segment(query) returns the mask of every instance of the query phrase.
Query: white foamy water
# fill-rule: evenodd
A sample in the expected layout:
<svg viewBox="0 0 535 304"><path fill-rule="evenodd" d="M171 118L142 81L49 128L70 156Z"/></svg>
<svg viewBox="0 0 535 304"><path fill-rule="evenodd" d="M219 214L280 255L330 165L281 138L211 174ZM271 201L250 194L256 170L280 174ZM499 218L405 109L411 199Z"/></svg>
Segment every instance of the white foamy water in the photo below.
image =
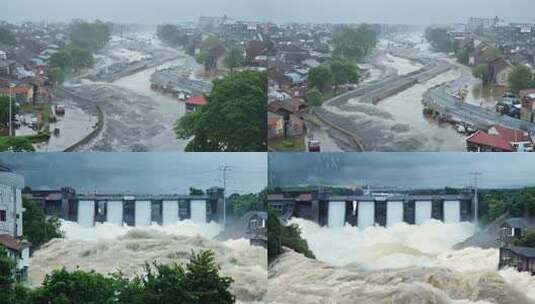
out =
<svg viewBox="0 0 535 304"><path fill-rule="evenodd" d="M155 261L159 263L185 263L189 261L192 251L211 250L215 251L216 261L221 267L223 275L231 276L235 281L232 287L232 291L237 297L238 303L261 303L267 290L267 252L264 248L250 246L248 240L243 239L220 242L212 238L221 232L221 227L214 223L197 224L189 220L178 222L174 225L162 226L154 225L142 228L124 227L111 224L104 224L98 225L93 228L85 228L75 223L63 221L61 227L65 234L65 238L52 240L35 253L30 260L29 279L30 286L39 286L47 273L65 266L69 271L78 268L88 271L93 270L99 273L108 274L121 270L129 278L141 272L145 263Z"/></svg>
<svg viewBox="0 0 535 304"><path fill-rule="evenodd" d="M401 223L388 228L380 227L371 227L362 230L348 226L336 229L323 228L312 222L294 218L291 223L298 224L318 260L311 260L292 252L284 254L270 266L270 279L267 299L276 303L406 303L454 303L459 304L478 303L535 303L535 279L527 273L520 273L511 269L497 271L498 257L498 250L492 249L469 248L461 250L452 250L454 245L464 240L473 234L475 227L469 223L446 224L432 220L418 226ZM284 286L292 286L291 290Z"/></svg>

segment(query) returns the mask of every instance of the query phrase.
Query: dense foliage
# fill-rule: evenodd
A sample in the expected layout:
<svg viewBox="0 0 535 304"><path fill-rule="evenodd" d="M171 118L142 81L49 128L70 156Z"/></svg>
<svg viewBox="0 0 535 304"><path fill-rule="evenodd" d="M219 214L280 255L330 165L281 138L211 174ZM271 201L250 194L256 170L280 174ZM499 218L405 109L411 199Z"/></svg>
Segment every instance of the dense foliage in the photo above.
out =
<svg viewBox="0 0 535 304"><path fill-rule="evenodd" d="M508 80L509 87L512 92L517 93L522 90L535 87L535 75L529 67L522 65L516 65L513 69L509 75Z"/></svg>
<svg viewBox="0 0 535 304"><path fill-rule="evenodd" d="M241 195L239 194L234 194L230 195L227 202L227 213L240 217L248 212L253 211L265 211L267 204L267 193L264 189L261 193L253 193Z"/></svg>
<svg viewBox="0 0 535 304"><path fill-rule="evenodd" d="M482 80L483 84L488 84L491 80L491 73L490 68L488 64L479 64L472 69L472 72L473 76Z"/></svg>
<svg viewBox="0 0 535 304"><path fill-rule="evenodd" d="M83 68L88 68L94 66L94 60L93 53L89 49L80 47L75 45L68 45L60 50L59 52L52 55L50 59L51 73L54 68L59 69L65 72L77 71Z"/></svg>
<svg viewBox="0 0 535 304"><path fill-rule="evenodd" d="M81 48L91 50L89 51L95 52L101 49L107 44L111 37L111 25L98 20L94 22L76 22L70 25L69 32L69 36L73 44Z"/></svg>
<svg viewBox="0 0 535 304"><path fill-rule="evenodd" d="M33 251L54 238L59 238L63 237L60 227L60 223L58 217L46 217L42 209L37 206L36 203L30 200L23 199L23 206L25 209L23 219L23 228L24 238L30 241Z"/></svg>
<svg viewBox="0 0 535 304"><path fill-rule="evenodd" d="M309 105L314 106L318 106L330 95L326 93L331 92L334 86L334 92L336 93L340 85L351 84L358 84L360 80L360 72L358 67L355 63L348 59L339 57L310 70L308 76L308 83L309 89L305 94L305 102Z"/></svg>
<svg viewBox="0 0 535 304"><path fill-rule="evenodd" d="M180 46L185 47L188 42L188 36L184 33L178 30L176 26L168 24L158 26L157 31L157 35L159 39L171 46L176 47Z"/></svg>
<svg viewBox="0 0 535 304"><path fill-rule="evenodd" d="M196 56L197 63L204 65L206 71L212 71L216 69L219 58L224 55L224 51L225 49L222 41L218 38L214 36L209 36L200 43L199 52Z"/></svg>
<svg viewBox="0 0 535 304"><path fill-rule="evenodd" d="M529 231L522 237L518 238L513 241L513 246L530 247L535 248L535 231Z"/></svg>
<svg viewBox="0 0 535 304"><path fill-rule="evenodd" d="M266 112L265 108L267 97L267 76L265 72L246 71L231 74L222 79L215 80L212 92L206 97L208 104L197 111L186 115L179 120L174 128L179 139L191 139L186 148L187 151L194 151L259 152L266 151Z"/></svg>
<svg viewBox="0 0 535 304"><path fill-rule="evenodd" d="M9 113L10 109L8 108L10 107L9 96L0 96L0 125L5 127L9 127ZM12 120L15 116L15 115L19 113L20 109L16 104L14 98L12 98L11 106L12 118L11 116Z"/></svg>
<svg viewBox="0 0 535 304"><path fill-rule="evenodd" d="M16 36L15 35L11 29L7 26L0 26L0 44L13 45L15 45L17 42Z"/></svg>
<svg viewBox="0 0 535 304"><path fill-rule="evenodd" d="M361 60L371 52L376 45L378 40L377 37L377 32L369 25L364 24L357 27L345 26L341 26L336 29L332 41L335 56L345 57L352 60Z"/></svg>
<svg viewBox="0 0 535 304"><path fill-rule="evenodd" d="M245 57L243 53L240 49L236 48L231 48L227 53L224 58L223 61L226 67L232 71L236 68L244 65L245 63Z"/></svg>
<svg viewBox="0 0 535 304"><path fill-rule="evenodd" d="M283 246L291 249L306 256L306 257L315 259L313 252L309 249L307 241L301 237L301 231L298 225L295 224L287 226L282 225L277 214L274 210L270 209L268 212L268 257L271 259L275 258L283 253Z"/></svg>
<svg viewBox="0 0 535 304"><path fill-rule="evenodd" d="M434 49L437 51L449 53L454 51L454 45L450 38L448 33L450 29L444 28L435 28L431 27L426 29L425 37Z"/></svg>
<svg viewBox="0 0 535 304"><path fill-rule="evenodd" d="M144 273L130 280L120 273L107 276L93 272L88 272L80 270L69 271L65 269L57 270L47 275L41 287L34 289L28 289L16 286L11 278L11 272L14 266L0 251L0 282L1 286L0 291L0 303L29 304L45 304L49 303L62 304L85 304L106 303L129 304L157 304L161 303L192 304L201 304L205 303L222 304L235 303L235 297L229 290L233 282L233 278L220 276L220 267L216 264L214 253L210 251L202 251L197 254L193 253L189 263L165 265L156 263L145 265Z"/></svg>

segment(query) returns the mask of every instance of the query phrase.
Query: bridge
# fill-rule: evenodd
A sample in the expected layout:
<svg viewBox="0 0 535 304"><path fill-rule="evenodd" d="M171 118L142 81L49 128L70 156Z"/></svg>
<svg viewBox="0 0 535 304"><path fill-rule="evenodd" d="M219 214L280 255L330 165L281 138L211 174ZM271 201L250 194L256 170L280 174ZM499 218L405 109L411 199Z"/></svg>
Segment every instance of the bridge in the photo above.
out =
<svg viewBox="0 0 535 304"><path fill-rule="evenodd" d="M439 195L405 195L401 194L387 195L331 195L319 193L314 193L309 197L288 198L277 195L269 195L269 204L282 215L283 220L287 220L293 217L302 218L313 221L322 226L333 228L342 227L347 224L364 229L376 225L389 227L402 222L419 225L433 219L439 220L448 223L456 223L473 220L473 194Z"/></svg>

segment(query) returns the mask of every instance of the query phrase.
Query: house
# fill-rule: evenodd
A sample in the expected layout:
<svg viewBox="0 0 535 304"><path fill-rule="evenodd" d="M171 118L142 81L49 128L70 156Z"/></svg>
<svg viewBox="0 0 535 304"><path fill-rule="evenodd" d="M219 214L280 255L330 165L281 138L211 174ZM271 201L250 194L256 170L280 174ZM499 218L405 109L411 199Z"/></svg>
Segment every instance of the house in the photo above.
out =
<svg viewBox="0 0 535 304"><path fill-rule="evenodd" d="M27 278L29 254L29 244L21 239L23 235L23 226L22 221L23 217L22 196L22 190L24 187L24 178L7 167L0 165L0 246L5 248L8 254L16 263L15 274L17 278L24 280Z"/></svg>
<svg viewBox="0 0 535 304"><path fill-rule="evenodd" d="M13 76L14 73L16 68L16 62L12 60L0 60L0 77L9 77Z"/></svg>
<svg viewBox="0 0 535 304"><path fill-rule="evenodd" d="M527 217L514 217L506 220L500 227L500 240L505 246L511 245L514 239L524 237L527 233L527 232L535 230L535 218Z"/></svg>
<svg viewBox="0 0 535 304"><path fill-rule="evenodd" d="M284 136L284 128L285 124L284 117L281 115L272 112L268 112L268 120L267 124L268 130L268 139L272 139L279 138Z"/></svg>
<svg viewBox="0 0 535 304"><path fill-rule="evenodd" d="M267 221L268 217L267 212L249 212L242 217L246 219L247 225L247 229L246 234L250 241L250 245L255 246L259 246L267 248Z"/></svg>
<svg viewBox="0 0 535 304"><path fill-rule="evenodd" d="M186 111L189 112L196 112L199 108L200 107L204 106L208 103L206 99L203 95L196 95L198 96L193 96L186 100L185 101L186 107Z"/></svg>
<svg viewBox="0 0 535 304"><path fill-rule="evenodd" d="M513 66L502 57L498 57L488 62L491 75L491 83L500 86L506 87L508 84L508 75L513 71Z"/></svg>
<svg viewBox="0 0 535 304"><path fill-rule="evenodd" d="M512 246L508 246L500 248L499 257L499 269L510 267L515 269L520 272L528 272L533 276L535 273L535 248Z"/></svg>
<svg viewBox="0 0 535 304"><path fill-rule="evenodd" d="M531 137L528 132L509 128L505 127L501 125L494 125L486 132L490 135L494 135L499 136L506 141L510 143L516 152L533 152L533 142Z"/></svg>
<svg viewBox="0 0 535 304"><path fill-rule="evenodd" d="M292 137L301 136L305 134L305 127L304 120L300 117L294 114L290 114L288 122L286 128L286 136Z"/></svg>
<svg viewBox="0 0 535 304"><path fill-rule="evenodd" d="M467 152L514 152L513 146L507 141L498 135L491 135L479 130L466 139L467 147Z"/></svg>
<svg viewBox="0 0 535 304"><path fill-rule="evenodd" d="M33 102L34 94L34 90L32 85L28 85L22 84L23 85L18 85L12 88L8 87L6 87L0 88L0 96L10 96L14 97L15 101L19 103L31 103Z"/></svg>

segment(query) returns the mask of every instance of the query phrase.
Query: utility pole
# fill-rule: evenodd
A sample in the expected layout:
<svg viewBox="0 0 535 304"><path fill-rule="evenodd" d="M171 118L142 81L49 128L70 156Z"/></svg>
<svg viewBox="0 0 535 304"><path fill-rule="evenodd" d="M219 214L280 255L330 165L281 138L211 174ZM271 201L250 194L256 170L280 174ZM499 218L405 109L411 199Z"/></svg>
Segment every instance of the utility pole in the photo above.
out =
<svg viewBox="0 0 535 304"><path fill-rule="evenodd" d="M12 92L13 84L10 83L9 86L9 122L9 135L11 138L12 134Z"/></svg>
<svg viewBox="0 0 535 304"><path fill-rule="evenodd" d="M223 165L225 166L221 166L219 169L223 174L223 226L226 227L226 184L227 172L233 171L232 170L230 166Z"/></svg>
<svg viewBox="0 0 535 304"><path fill-rule="evenodd" d="M476 228L479 228L479 224L478 211L479 211L478 204L478 180L480 175L481 177L482 173L480 172L473 172L469 174L472 175L474 179L474 186L473 184L474 190L474 218L476 226Z"/></svg>

